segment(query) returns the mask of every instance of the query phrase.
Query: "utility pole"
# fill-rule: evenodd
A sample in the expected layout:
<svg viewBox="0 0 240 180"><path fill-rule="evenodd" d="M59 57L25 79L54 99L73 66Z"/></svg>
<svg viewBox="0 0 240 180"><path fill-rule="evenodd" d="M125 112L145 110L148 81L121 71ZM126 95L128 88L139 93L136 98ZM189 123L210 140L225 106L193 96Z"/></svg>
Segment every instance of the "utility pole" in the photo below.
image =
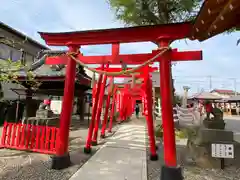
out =
<svg viewBox="0 0 240 180"><path fill-rule="evenodd" d="M236 78L232 78L234 87L235 97L237 94L237 83Z"/></svg>
<svg viewBox="0 0 240 180"><path fill-rule="evenodd" d="M209 77L209 88L211 92L212 89L212 76L211 75L207 77Z"/></svg>
<svg viewBox="0 0 240 180"><path fill-rule="evenodd" d="M234 86L235 96L237 96L237 85L236 78L234 78Z"/></svg>

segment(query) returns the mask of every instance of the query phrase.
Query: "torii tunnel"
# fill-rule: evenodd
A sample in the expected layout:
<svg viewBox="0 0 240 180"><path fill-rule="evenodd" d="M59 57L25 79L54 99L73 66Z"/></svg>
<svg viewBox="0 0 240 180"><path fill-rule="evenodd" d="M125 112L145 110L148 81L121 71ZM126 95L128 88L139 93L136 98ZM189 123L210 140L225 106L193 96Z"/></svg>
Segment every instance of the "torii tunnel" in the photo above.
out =
<svg viewBox="0 0 240 180"><path fill-rule="evenodd" d="M172 83L171 82L171 61L189 61L202 60L202 51L179 51L176 49L167 49L173 41L189 37L192 26L192 22L184 22L186 23L181 23L162 25L144 26L124 28L97 30L57 33L52 33L40 32L41 37L45 40L46 44L52 46L67 46L69 49L69 54L75 54L72 56L66 55L55 57L49 57L46 62L48 64L67 64L65 85L62 110L60 118L60 123L57 149L57 155L53 159L53 168L58 169L67 168L70 164L70 159L68 151L69 128L71 117L73 104L74 86L76 66L76 62L87 64L97 64L102 65L102 70L107 69L109 64L111 65L116 64L121 65L122 60L129 65L138 65L146 63L149 59L154 58L154 62L159 62L161 95L162 118L163 128L164 154L164 165L161 172L162 179L166 179L166 177L172 180L181 179L181 168L177 166L176 148L175 139L173 115ZM145 41L153 42L158 45L158 49L152 51L152 53L142 54L120 54L119 48L121 43L142 42L147 42ZM80 51L80 47L84 45L99 45L102 44L112 44L112 55L96 56L84 56ZM90 131L85 149L90 150L90 143L96 143L96 132ZM152 106L152 102L151 91L145 90L148 111ZM97 88L96 93L101 94L93 101L102 101L103 92L104 88ZM151 83L149 79L149 71L141 71L145 79L144 85ZM148 112L147 123L151 123L152 113ZM100 78L98 82L98 87L104 87L100 84L103 83ZM88 129L93 129L93 123ZM93 112L97 110L93 106ZM99 112L97 112L97 118L99 117ZM104 78L106 83L106 74ZM94 134L92 139L92 134Z"/></svg>

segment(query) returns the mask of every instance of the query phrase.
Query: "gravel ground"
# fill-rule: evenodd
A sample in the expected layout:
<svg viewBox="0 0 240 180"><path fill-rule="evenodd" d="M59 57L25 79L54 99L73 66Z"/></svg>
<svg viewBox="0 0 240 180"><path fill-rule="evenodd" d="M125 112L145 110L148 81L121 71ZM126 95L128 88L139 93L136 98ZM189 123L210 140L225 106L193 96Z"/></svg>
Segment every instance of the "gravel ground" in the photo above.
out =
<svg viewBox="0 0 240 180"><path fill-rule="evenodd" d="M83 153L83 149L85 142L87 134L87 124L81 123L77 120L73 119L70 134L70 153L71 161L73 164L72 166L66 169L62 170L51 170L51 156L37 153L32 153L23 151L19 151L6 149L0 149L0 174L1 180L68 180L92 155L87 155ZM93 153L97 151L104 142L103 140L98 147L97 145L93 152Z"/></svg>
<svg viewBox="0 0 240 180"><path fill-rule="evenodd" d="M196 166L187 156L186 151L186 147L184 146L177 146L177 151L178 161L182 166L184 180L239 180L240 178L240 168L231 167L223 170L217 169L204 169ZM157 161L152 161L148 160L147 162L148 180L159 180L160 178L161 167L163 164L163 149L162 145L159 145L158 156L159 154L159 160ZM149 150L147 150L147 153L149 153Z"/></svg>

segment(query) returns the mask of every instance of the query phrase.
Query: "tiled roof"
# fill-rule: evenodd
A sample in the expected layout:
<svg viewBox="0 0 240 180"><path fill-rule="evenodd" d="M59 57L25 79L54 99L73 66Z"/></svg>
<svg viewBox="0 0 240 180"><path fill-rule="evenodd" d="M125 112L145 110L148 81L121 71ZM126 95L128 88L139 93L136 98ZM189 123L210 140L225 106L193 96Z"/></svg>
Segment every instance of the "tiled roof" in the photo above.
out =
<svg viewBox="0 0 240 180"><path fill-rule="evenodd" d="M219 89L215 89L210 92L216 92L220 94L233 94L236 92L232 90L229 90Z"/></svg>
<svg viewBox="0 0 240 180"><path fill-rule="evenodd" d="M53 56L60 55L66 52L67 51L59 51L49 50L45 50L41 52L40 51L38 58L38 60L33 63L29 69L37 76L65 76L66 72L66 70L65 65L59 65L61 66L53 65L46 65L45 62L46 58L50 56ZM82 73L78 73L90 79L92 79L86 74Z"/></svg>
<svg viewBox="0 0 240 180"><path fill-rule="evenodd" d="M203 92L195 94L189 98L187 99L199 99L214 100L218 100L223 99L221 97L217 96L214 95L208 92Z"/></svg>

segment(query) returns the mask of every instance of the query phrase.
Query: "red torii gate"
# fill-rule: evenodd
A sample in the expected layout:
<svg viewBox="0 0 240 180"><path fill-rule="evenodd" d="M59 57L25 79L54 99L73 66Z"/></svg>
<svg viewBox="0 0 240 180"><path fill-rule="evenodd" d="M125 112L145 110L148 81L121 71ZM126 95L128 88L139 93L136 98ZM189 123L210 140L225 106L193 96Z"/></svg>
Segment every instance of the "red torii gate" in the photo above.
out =
<svg viewBox="0 0 240 180"><path fill-rule="evenodd" d="M97 141L99 125L101 113L102 112L103 100L104 92L107 79L107 78L106 74L104 77L101 75L100 74L99 80L95 87L94 88L93 104L92 117L91 122L89 128L88 135L85 148L84 147L84 152L86 153L90 153L91 151L91 145L97 145ZM101 137L103 138L105 137L105 133L106 123L108 115L108 111L111 95L110 97L110 92L107 93L109 93L107 99L105 113L103 122L102 126ZM122 70L119 68L109 68L109 65L107 65L105 69L109 72L112 71L116 72ZM148 72L152 71L157 70L156 66L155 68L148 68ZM137 72L139 72L144 69L142 68L141 68L136 71ZM96 68L99 70L104 68L104 66L103 64L101 68ZM124 77L124 76L128 77L128 75L123 75L120 77ZM113 125L110 125L110 126L109 131L111 131L111 126ZM143 75L138 75L138 77L141 77ZM112 123L112 118L114 117L111 117L111 122L110 124ZM112 77L111 80L112 81L113 81ZM111 113L111 114L112 115L114 112ZM103 81L102 79L103 77ZM96 113L96 117L95 115Z"/></svg>
<svg viewBox="0 0 240 180"><path fill-rule="evenodd" d="M69 50L69 53L73 53L75 57L79 58L83 63L90 64L104 64L108 63L113 64L120 64L123 59L125 64L142 64L148 59L161 52L162 50L156 50L149 54L127 55L119 55L119 44L121 43L138 42L149 41L157 43L160 47L169 47L171 43L175 40L187 38L193 25L190 21L185 23L181 23L162 25L146 26L100 30L95 30L75 32L55 33L46 33L40 32L41 37L45 40L46 44L53 46L68 46ZM164 142L164 154L165 166L163 166L162 173L163 176L169 175L170 177L175 178L174 174L181 175L181 169L177 167L176 150L173 118L172 105L170 71L172 61L202 60L202 51L182 52L168 50L161 56L154 60L160 62L160 77L162 113L162 117L164 132L163 138ZM57 149L57 156L53 157L53 168L58 169L64 168L70 165L70 159L68 149L69 128L73 101L76 61L70 57L62 56L63 57L48 58L47 64L50 60L50 64L58 64L67 63L66 76L62 111L60 117L59 142ZM113 48L112 55L106 56L84 56L78 52L81 45L96 45L98 44L113 44Z"/></svg>
<svg viewBox="0 0 240 180"><path fill-rule="evenodd" d="M102 125L101 137L103 138L105 137L105 133L106 123L108 115L108 111L111 95L111 87L113 84L113 79L111 76L110 82L110 86L108 92L108 96L107 98L105 111L103 124ZM100 117L99 114L101 114L102 107L103 103L101 101L98 105L97 111L96 124L98 127L98 121L100 121ZM89 134L88 141L85 148L85 152L89 152L91 151L90 146L91 133L89 131ZM123 69L119 68L111 68L109 67L103 70L110 72L119 72ZM141 69L136 70L136 72L134 75L135 78L139 78L144 77L144 74L136 74L138 72L139 73L142 71L144 71L144 68L139 68ZM95 135L92 141L92 145L96 145L97 143L97 127L95 127ZM158 68L156 67L152 67L150 68L145 68L145 72L149 73L158 70ZM117 76L117 78L129 77L133 77L130 75L119 75L121 76ZM105 81L107 77L106 75L105 79L101 85L103 87L105 87ZM100 70L103 68L99 67L101 68L97 68L95 69ZM116 87L118 86L114 87L121 90L123 88L118 88ZM103 95L101 93L100 96L101 99ZM94 102L95 100L95 95L94 93ZM93 106L93 109L97 108ZM101 78L99 78L100 80L101 83ZM102 89L102 93L104 92ZM93 87L96 88L97 86ZM128 88L127 88L128 90L130 89ZM111 109L114 110L114 108ZM94 119L94 117L91 118ZM90 130L92 129L90 128L89 128ZM111 127L110 130L111 132ZM127 69L129 69L128 67ZM131 89L132 91L132 88ZM94 90L95 92L95 89ZM112 120L112 117L111 118Z"/></svg>
<svg viewBox="0 0 240 180"><path fill-rule="evenodd" d="M138 69L133 73L130 75L129 74L117 75L117 78L122 78L131 77L133 76L138 79L139 78L143 77L143 75L141 75L141 72L145 71L144 70L143 66L142 68ZM122 71L122 68L111 68L113 67L105 69L104 70L104 71L109 72L118 72ZM158 70L158 68L156 67L152 67L149 69L149 73L153 72ZM96 68L96 70L102 70L102 68L98 67L100 68ZM126 68L126 70L130 70L132 68Z"/></svg>

